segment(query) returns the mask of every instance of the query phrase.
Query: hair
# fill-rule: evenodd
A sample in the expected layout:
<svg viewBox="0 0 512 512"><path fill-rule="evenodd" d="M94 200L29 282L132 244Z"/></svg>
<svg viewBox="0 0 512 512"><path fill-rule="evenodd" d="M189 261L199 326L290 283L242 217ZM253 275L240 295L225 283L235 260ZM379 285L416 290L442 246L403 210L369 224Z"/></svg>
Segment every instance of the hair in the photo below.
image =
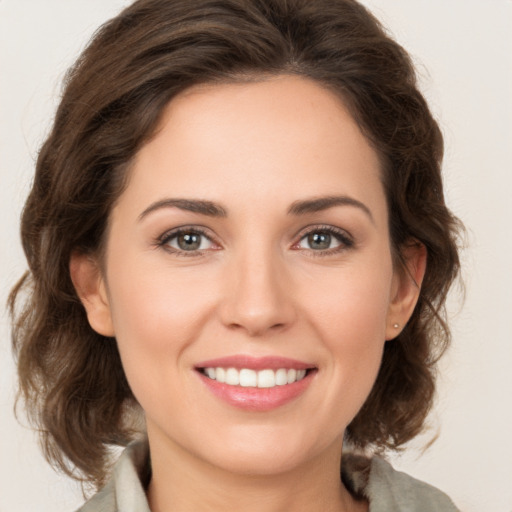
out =
<svg viewBox="0 0 512 512"><path fill-rule="evenodd" d="M9 301L13 320L13 346L18 362L20 396L24 399L30 420L39 428L44 454L51 463L73 477L100 487L108 474L111 446L128 444L138 433L134 420L140 412L123 371L115 339L105 338L92 330L70 278L69 263L73 251L95 255L101 252L110 210L122 192L133 156L153 135L166 104L180 92L196 84L256 80L287 73L308 78L337 93L380 158L390 220L390 242L399 265L401 250L410 243L421 243L427 248L427 267L416 309L399 336L385 345L380 371L369 397L346 431L346 439L356 447L378 450L397 449L421 431L434 398L436 364L451 338L443 310L447 293L459 270L457 241L460 224L445 206L440 168L443 150L442 134L417 86L414 68L406 51L390 38L370 12L353 0L139 0L102 26L67 75L53 127L38 156L34 182L22 213L21 234L29 269L12 290Z"/></svg>

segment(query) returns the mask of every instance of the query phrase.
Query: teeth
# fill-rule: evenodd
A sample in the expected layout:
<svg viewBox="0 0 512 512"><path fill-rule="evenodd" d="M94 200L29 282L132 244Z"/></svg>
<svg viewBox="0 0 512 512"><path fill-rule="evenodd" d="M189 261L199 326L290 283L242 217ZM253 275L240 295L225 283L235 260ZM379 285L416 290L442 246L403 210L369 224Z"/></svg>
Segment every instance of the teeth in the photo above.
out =
<svg viewBox="0 0 512 512"><path fill-rule="evenodd" d="M270 388L275 386L276 384L275 372L269 369L267 370L262 370L258 372L258 388Z"/></svg>
<svg viewBox="0 0 512 512"><path fill-rule="evenodd" d="M288 377L287 379L288 371L285 369L280 369L276 371L275 376L275 384L278 385L283 385L288 384Z"/></svg>
<svg viewBox="0 0 512 512"><path fill-rule="evenodd" d="M287 369L283 368L276 370L266 369L258 371L244 368L239 370L234 368L209 367L203 369L203 373L211 379L234 386L268 388L290 384L303 379L306 374L306 369Z"/></svg>
<svg viewBox="0 0 512 512"><path fill-rule="evenodd" d="M225 377L226 372L225 371L223 368L216 368L218 369L210 368L215 372L215 376L213 378L219 382L224 383L225 383L226 378Z"/></svg>
<svg viewBox="0 0 512 512"><path fill-rule="evenodd" d="M236 369L232 368L228 368L226 371L225 376L225 383L227 384L236 386L239 385L240 381L239 373Z"/></svg>
<svg viewBox="0 0 512 512"><path fill-rule="evenodd" d="M249 369L243 369L239 371L240 378L239 376L240 386L247 387L257 387L258 376L256 371Z"/></svg>

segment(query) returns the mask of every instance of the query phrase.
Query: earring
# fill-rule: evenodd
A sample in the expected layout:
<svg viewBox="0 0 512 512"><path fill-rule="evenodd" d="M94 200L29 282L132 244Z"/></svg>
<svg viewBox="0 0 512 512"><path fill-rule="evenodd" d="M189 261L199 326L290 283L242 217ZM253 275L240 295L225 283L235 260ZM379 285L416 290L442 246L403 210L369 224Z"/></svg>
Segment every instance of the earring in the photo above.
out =
<svg viewBox="0 0 512 512"><path fill-rule="evenodd" d="M393 328L397 329L401 326L397 323L394 323L393 326Z"/></svg>

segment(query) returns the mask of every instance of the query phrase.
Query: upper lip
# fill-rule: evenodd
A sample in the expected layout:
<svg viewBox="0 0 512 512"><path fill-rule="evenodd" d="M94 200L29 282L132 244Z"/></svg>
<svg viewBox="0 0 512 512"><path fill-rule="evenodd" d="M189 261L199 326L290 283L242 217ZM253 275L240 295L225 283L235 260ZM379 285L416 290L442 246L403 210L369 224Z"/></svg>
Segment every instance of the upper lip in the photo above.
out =
<svg viewBox="0 0 512 512"><path fill-rule="evenodd" d="M213 367L230 368L235 368L240 369L244 368L256 370L270 369L275 370L283 368L288 369L308 369L315 368L315 365L301 361L285 357L275 356L269 356L257 357L246 355L232 355L213 359L201 362L195 365L196 369Z"/></svg>

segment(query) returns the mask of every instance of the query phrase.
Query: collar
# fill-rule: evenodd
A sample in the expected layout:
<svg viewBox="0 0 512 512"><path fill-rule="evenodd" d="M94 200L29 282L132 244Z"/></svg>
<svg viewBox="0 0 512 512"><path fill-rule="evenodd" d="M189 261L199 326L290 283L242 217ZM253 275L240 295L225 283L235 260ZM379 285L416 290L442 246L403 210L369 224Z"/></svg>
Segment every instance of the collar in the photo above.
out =
<svg viewBox="0 0 512 512"><path fill-rule="evenodd" d="M404 473L394 470L388 462L379 457L368 458L346 452L343 456L341 478L348 489L357 497L365 498L370 502L369 512L459 512L452 501L441 491ZM114 468L111 478L105 487L89 500L78 512L151 512L146 498L145 489L149 482L151 473L148 444L146 440L133 442L124 450Z"/></svg>

